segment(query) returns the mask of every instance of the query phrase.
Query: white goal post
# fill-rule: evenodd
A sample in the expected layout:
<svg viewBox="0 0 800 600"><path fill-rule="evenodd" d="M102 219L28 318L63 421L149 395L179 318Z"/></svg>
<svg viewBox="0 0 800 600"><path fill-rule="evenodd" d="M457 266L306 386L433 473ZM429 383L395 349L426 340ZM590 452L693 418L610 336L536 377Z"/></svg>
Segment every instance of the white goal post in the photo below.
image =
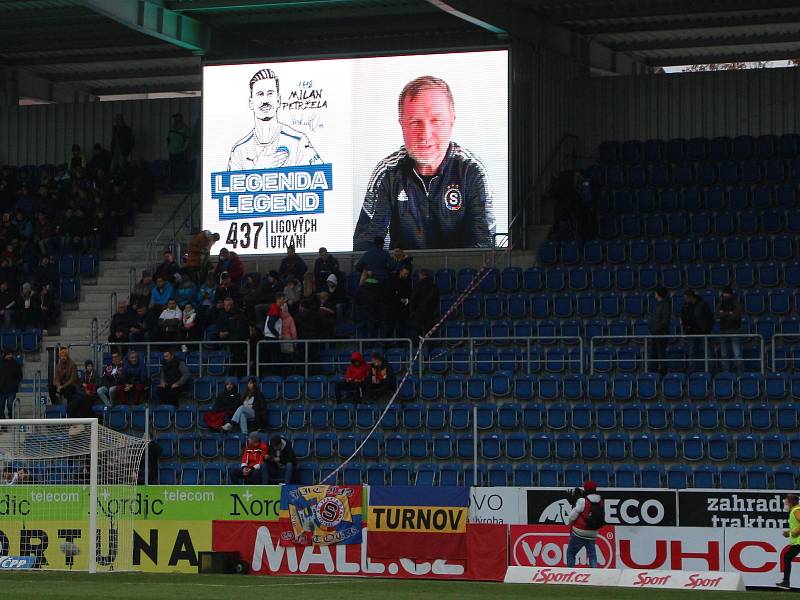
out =
<svg viewBox="0 0 800 600"><path fill-rule="evenodd" d="M87 419L16 419L0 420L0 467L2 471L0 482L0 556L30 557L34 568L97 572L131 570L135 497L140 466L147 441L106 428L95 418Z"/></svg>

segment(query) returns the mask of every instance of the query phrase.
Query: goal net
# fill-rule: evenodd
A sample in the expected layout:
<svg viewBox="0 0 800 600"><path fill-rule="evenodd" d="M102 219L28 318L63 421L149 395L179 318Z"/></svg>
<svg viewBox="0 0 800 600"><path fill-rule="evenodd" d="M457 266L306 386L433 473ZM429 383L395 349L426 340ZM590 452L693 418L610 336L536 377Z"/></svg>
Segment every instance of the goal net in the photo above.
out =
<svg viewBox="0 0 800 600"><path fill-rule="evenodd" d="M146 441L105 428L94 419L19 419L0 421L0 466L3 470L0 485L0 556L32 557L27 560L33 568L97 572L132 570L134 512L137 479Z"/></svg>

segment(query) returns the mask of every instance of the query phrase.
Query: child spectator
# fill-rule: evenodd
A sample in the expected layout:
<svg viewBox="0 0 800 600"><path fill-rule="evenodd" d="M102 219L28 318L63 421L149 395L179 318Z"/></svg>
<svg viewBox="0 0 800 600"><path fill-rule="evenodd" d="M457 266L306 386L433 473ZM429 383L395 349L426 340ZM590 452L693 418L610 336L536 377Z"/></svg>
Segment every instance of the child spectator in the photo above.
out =
<svg viewBox="0 0 800 600"><path fill-rule="evenodd" d="M350 397L354 397L359 400L363 394L363 387L370 373L370 366L363 359L363 355L359 352L352 352L350 363L347 367L343 381L336 385L336 397L337 401L344 401Z"/></svg>

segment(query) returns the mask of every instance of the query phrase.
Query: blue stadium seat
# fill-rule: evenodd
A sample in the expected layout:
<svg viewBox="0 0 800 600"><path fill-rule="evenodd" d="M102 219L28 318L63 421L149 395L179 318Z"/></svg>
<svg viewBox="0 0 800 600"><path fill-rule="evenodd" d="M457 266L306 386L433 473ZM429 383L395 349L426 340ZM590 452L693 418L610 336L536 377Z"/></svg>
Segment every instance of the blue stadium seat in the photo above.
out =
<svg viewBox="0 0 800 600"><path fill-rule="evenodd" d="M415 433L409 436L408 445L408 452L409 458L416 459L429 459L432 446L432 436L428 433Z"/></svg>
<svg viewBox="0 0 800 600"><path fill-rule="evenodd" d="M522 270L518 267L508 267L503 269L500 276L500 287L501 291L511 293L516 292L520 289L522 281Z"/></svg>
<svg viewBox="0 0 800 600"><path fill-rule="evenodd" d="M528 443L528 439L526 435L522 433L508 433L505 438L505 454L508 459L513 460L523 460L527 455Z"/></svg>
<svg viewBox="0 0 800 600"><path fill-rule="evenodd" d="M631 456L634 460L641 461L651 460L654 455L655 442L654 437L650 434L640 433L642 434L635 434L631 439L630 446Z"/></svg>
<svg viewBox="0 0 800 600"><path fill-rule="evenodd" d="M315 457L325 459L330 459L336 456L337 436L333 433L319 433L315 435L314 448Z"/></svg>
<svg viewBox="0 0 800 600"><path fill-rule="evenodd" d="M774 486L776 490L795 490L797 483L797 468L793 465L779 465L774 467L773 472L773 476Z"/></svg>
<svg viewBox="0 0 800 600"><path fill-rule="evenodd" d="M439 468L434 464L428 463L417 465L416 473L414 481L414 485L421 486L432 486L438 483Z"/></svg>
<svg viewBox="0 0 800 600"><path fill-rule="evenodd" d="M538 403L529 402L522 405L522 426L527 430L537 430L542 428L544 420L544 408L542 404Z"/></svg>
<svg viewBox="0 0 800 600"><path fill-rule="evenodd" d="M531 436L530 443L531 457L536 460L548 460L552 457L555 437L550 433L542 433Z"/></svg>
<svg viewBox="0 0 800 600"><path fill-rule="evenodd" d="M725 433L713 433L708 440L708 455L711 460L716 461L726 461L729 459L732 445L732 440L729 434Z"/></svg>
<svg viewBox="0 0 800 600"><path fill-rule="evenodd" d="M689 461L697 461L704 460L706 451L707 441L707 436L702 433L693 433L685 436L682 440L682 458Z"/></svg>
<svg viewBox="0 0 800 600"><path fill-rule="evenodd" d="M788 445L788 440L784 434L767 434L762 439L762 452L764 460L775 462L784 460L786 456L786 452Z"/></svg>
<svg viewBox="0 0 800 600"><path fill-rule="evenodd" d="M582 464L570 464L565 466L563 470L564 478L564 485L570 488L581 486L589 477L589 471L586 465Z"/></svg>
<svg viewBox="0 0 800 600"><path fill-rule="evenodd" d="M726 465L720 468L719 483L720 481L720 488L727 489L740 489L743 487L744 471L744 467L740 465Z"/></svg>
<svg viewBox="0 0 800 600"><path fill-rule="evenodd" d="M692 479L692 468L688 465L678 464L670 466L667 470L667 487L671 489L684 489L690 487Z"/></svg>
<svg viewBox="0 0 800 600"><path fill-rule="evenodd" d="M663 465L655 464L650 464L641 466L640 476L641 488L658 488L663 487L663 483L665 479L665 470Z"/></svg>
<svg viewBox="0 0 800 600"><path fill-rule="evenodd" d="M622 464L616 466L614 474L615 485L624 488L639 487L640 483L640 469L638 465L634 464Z"/></svg>

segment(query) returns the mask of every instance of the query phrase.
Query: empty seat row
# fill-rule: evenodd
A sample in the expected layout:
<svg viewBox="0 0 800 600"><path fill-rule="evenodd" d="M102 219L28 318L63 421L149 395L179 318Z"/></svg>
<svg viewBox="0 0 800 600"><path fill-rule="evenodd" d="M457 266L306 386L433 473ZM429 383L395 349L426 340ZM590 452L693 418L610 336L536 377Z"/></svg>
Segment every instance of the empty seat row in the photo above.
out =
<svg viewBox="0 0 800 600"><path fill-rule="evenodd" d="M798 195L798 183L791 184L725 187L705 187L692 186L681 188L669 188L639 187L620 189L603 189L595 196L587 196L582 200L588 204L594 201L594 208L598 214L663 213L667 214L684 211L691 215L706 210L714 214L726 211L744 211L751 209L762 211L773 208L790 209L797 207ZM746 215L746 220L753 217Z"/></svg>
<svg viewBox="0 0 800 600"><path fill-rule="evenodd" d="M528 282L531 286L527 291L535 293L591 290L595 292L616 291L652 291L661 286L673 291L685 288L691 288L715 298L717 292L702 289L707 287L747 289L759 286L796 288L800 283L800 262L795 261L788 263L764 262L756 264L746 262L728 263L710 262L698 263L693 261L685 265L631 264L614 267L553 267L546 269L531 269ZM518 294L510 294L504 306L500 303L498 313L505 307L505 317L518 318L526 316L525 311L536 308L525 304L525 299ZM551 305L546 301L539 306L546 308ZM683 302L679 295L672 302Z"/></svg>
<svg viewBox="0 0 800 600"><path fill-rule="evenodd" d="M644 237L681 239L690 236L736 236L766 234L772 235L789 234L796 234L800 225L800 210L793 209L787 210L770 209L737 213L728 211L718 212L701 212L688 215L682 211L665 215L659 213L651 214L622 214L615 213L598 216L598 237L605 240L613 240L620 237L631 239Z"/></svg>
<svg viewBox="0 0 800 600"><path fill-rule="evenodd" d="M796 157L800 151L800 137L796 134L772 135L768 134L756 137L744 135L733 138L721 136L713 138L697 137L689 139L682 138L615 141L604 141L598 147L598 159L603 164L612 164L623 163L632 164L641 162L650 163L663 160L673 162L688 160L700 161L708 159L718 161L733 159L739 160L760 159L768 159L778 157L790 159Z"/></svg>
<svg viewBox="0 0 800 600"><path fill-rule="evenodd" d="M689 264L701 259L705 262L741 262L749 259L758 262L770 260L781 262L793 261L797 253L796 236L792 235L768 236L764 235L717 237L710 233L675 240L660 238L653 239L641 238L639 233L628 240L617 239L621 236L608 233L610 241L595 240L582 243L575 241L546 241L539 246L539 261L545 266L554 266L560 262L567 266L599 266L605 263L612 265L623 265L629 262L639 265L656 264L660 265ZM524 289L534 292L537 288L536 273L529 273L524 273ZM544 286L547 282L541 282L538 287Z"/></svg>

